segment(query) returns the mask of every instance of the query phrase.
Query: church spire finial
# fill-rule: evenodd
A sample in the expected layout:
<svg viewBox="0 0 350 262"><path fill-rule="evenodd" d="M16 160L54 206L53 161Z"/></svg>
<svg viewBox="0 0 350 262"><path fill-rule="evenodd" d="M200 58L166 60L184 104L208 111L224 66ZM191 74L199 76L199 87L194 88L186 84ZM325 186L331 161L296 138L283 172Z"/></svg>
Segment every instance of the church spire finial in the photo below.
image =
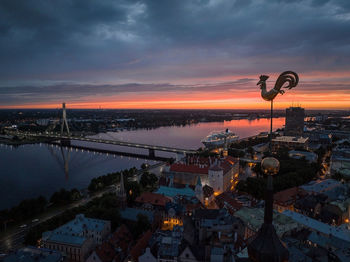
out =
<svg viewBox="0 0 350 262"><path fill-rule="evenodd" d="M123 173L121 173L120 181L120 185L118 191L117 189L117 194L119 205L123 208L127 207L126 206L126 195L124 185L124 180L123 176L124 177Z"/></svg>

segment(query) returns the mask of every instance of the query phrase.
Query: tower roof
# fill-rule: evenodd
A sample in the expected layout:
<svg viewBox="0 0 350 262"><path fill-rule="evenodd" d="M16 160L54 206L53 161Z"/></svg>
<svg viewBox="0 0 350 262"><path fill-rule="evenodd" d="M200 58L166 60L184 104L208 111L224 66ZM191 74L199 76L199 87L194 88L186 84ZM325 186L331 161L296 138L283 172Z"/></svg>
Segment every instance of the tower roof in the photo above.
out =
<svg viewBox="0 0 350 262"><path fill-rule="evenodd" d="M272 175L277 173L279 169L279 160L269 157L263 159L261 163L263 171L268 174L267 184L265 197L264 220L263 224L254 238L248 246L248 254L250 259L255 262L288 262L289 254L288 250L282 241L280 240L272 223L273 221L273 177Z"/></svg>
<svg viewBox="0 0 350 262"><path fill-rule="evenodd" d="M288 250L284 244L279 238L276 233L275 229L273 225L264 223L257 234L255 238L248 246L248 250L249 258L254 261L259 262L284 262L288 261L289 255Z"/></svg>
<svg viewBox="0 0 350 262"><path fill-rule="evenodd" d="M124 184L124 180L123 178L124 176L121 172L120 184L118 192L117 190L117 195L122 197L126 196Z"/></svg>
<svg viewBox="0 0 350 262"><path fill-rule="evenodd" d="M197 182L196 185L198 186L202 186L201 180L199 175L197 178Z"/></svg>

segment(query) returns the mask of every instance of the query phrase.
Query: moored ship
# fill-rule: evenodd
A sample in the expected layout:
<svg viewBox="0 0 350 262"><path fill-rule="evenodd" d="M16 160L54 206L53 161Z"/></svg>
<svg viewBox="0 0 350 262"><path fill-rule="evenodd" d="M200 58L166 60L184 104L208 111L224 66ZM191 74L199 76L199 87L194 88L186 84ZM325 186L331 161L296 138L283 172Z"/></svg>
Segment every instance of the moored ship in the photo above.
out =
<svg viewBox="0 0 350 262"><path fill-rule="evenodd" d="M238 140L239 138L236 134L226 129L225 131L213 132L209 134L206 138L201 141L207 148L211 149L223 147L226 145L224 144L229 144Z"/></svg>

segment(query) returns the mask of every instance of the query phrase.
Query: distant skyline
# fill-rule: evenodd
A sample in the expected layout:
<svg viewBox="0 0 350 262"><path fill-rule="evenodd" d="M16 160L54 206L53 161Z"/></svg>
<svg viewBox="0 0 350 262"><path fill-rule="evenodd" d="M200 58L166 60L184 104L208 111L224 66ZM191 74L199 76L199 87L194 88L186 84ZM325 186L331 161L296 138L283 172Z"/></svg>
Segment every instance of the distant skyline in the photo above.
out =
<svg viewBox="0 0 350 262"><path fill-rule="evenodd" d="M281 109L298 104L307 109L350 109L350 1L346 0L250 0L140 1L88 0L82 1L64 0L56 1L34 0L2 0L0 6L0 108L58 108L62 102L66 102L68 108L107 108L164 109L269 109L269 104L260 97L260 88L256 85L260 74L269 74L268 89L272 88L279 74L287 69L299 73L300 84L275 100L275 109Z"/></svg>

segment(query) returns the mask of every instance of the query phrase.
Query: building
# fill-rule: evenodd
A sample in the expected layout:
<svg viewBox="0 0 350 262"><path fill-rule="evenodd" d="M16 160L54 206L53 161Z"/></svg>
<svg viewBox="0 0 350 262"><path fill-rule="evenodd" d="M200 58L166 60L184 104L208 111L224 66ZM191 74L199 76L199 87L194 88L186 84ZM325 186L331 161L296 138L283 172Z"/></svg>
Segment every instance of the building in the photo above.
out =
<svg viewBox="0 0 350 262"><path fill-rule="evenodd" d="M64 257L60 252L42 248L30 247L26 247L18 250L13 253L8 254L8 255L1 259L0 260L4 262L62 262L64 261Z"/></svg>
<svg viewBox="0 0 350 262"><path fill-rule="evenodd" d="M157 258L157 262L177 262L182 250L181 249L182 245L181 245L184 239L184 231L183 233L184 227L174 227L173 231L158 231L152 235L152 237L148 243L149 247L150 247L152 252Z"/></svg>
<svg viewBox="0 0 350 262"><path fill-rule="evenodd" d="M288 136L280 136L273 139L272 140L272 149L275 153L279 148L287 148L291 150L300 149L307 149L308 147L308 142L309 138L300 137Z"/></svg>
<svg viewBox="0 0 350 262"><path fill-rule="evenodd" d="M90 253L96 245L100 245L110 233L111 229L110 221L108 221L97 219L87 218L82 214L78 214L73 220L63 225L52 231L47 231L42 234L42 246L49 249L57 250L66 255L67 258L73 261L85 261Z"/></svg>
<svg viewBox="0 0 350 262"><path fill-rule="evenodd" d="M145 254L145 252L147 249L149 243L152 236L152 231L149 230L146 232L138 239L136 243L131 249L128 256L127 261L130 262L135 262L139 261L139 262L146 261L153 261L151 260L147 260L141 259L140 261L140 256L143 254Z"/></svg>
<svg viewBox="0 0 350 262"><path fill-rule="evenodd" d="M198 239L200 243L204 241L209 238L212 238L212 242L217 242L217 244L225 244L234 243L239 238L243 238L244 234L244 224L239 218L231 216L229 212L225 209L199 209L194 212L193 220L195 227L198 233Z"/></svg>
<svg viewBox="0 0 350 262"><path fill-rule="evenodd" d="M302 198L301 198L295 202L293 211L295 211L301 214L303 214L310 217L318 217L321 211L322 206L323 202L321 198L319 198L323 196L321 195L308 195ZM293 210L291 209L284 209L287 210Z"/></svg>
<svg viewBox="0 0 350 262"><path fill-rule="evenodd" d="M296 202L307 194L304 190L298 187L294 187L275 193L274 196L274 201L273 205L274 209L281 213L285 210L290 210L294 211L294 206Z"/></svg>
<svg viewBox="0 0 350 262"><path fill-rule="evenodd" d="M248 239L251 237L256 235L264 221L264 208L250 208L244 207L237 211L234 215L242 220L245 224L244 239ZM279 213L273 210L273 224L277 234L280 237L292 230L297 229L301 226L292 219L286 216L282 213Z"/></svg>
<svg viewBox="0 0 350 262"><path fill-rule="evenodd" d="M305 112L304 108L298 107L291 107L286 109L285 127L284 134L284 135L289 136L302 136L303 134L304 126L304 122Z"/></svg>
<svg viewBox="0 0 350 262"><path fill-rule="evenodd" d="M196 186L199 176L203 186L207 185L213 188L215 193L218 194L231 189L238 183L239 175L239 163L238 159L228 156L220 158L214 157L208 157L190 156L171 165L168 172L166 172L166 176L172 176L174 183L188 185Z"/></svg>
<svg viewBox="0 0 350 262"><path fill-rule="evenodd" d="M348 191L348 187L340 182L336 180L332 179L328 179L322 180L318 179L310 182L299 187L301 188L310 194L321 194L325 195L332 201L334 201L338 199L345 199L345 195L346 196Z"/></svg>
<svg viewBox="0 0 350 262"><path fill-rule="evenodd" d="M350 231L347 229L343 227L339 227L333 226L311 218L301 214L288 210L287 210L282 213L286 216L287 216L292 219L299 224L306 228L310 230L326 237L333 237L338 240L350 243Z"/></svg>
<svg viewBox="0 0 350 262"><path fill-rule="evenodd" d="M126 208L122 210L120 210L120 215L122 219L130 221L137 222L139 214L144 216L147 217L148 221L152 224L154 220L154 215L152 211L140 209L134 208Z"/></svg>
<svg viewBox="0 0 350 262"><path fill-rule="evenodd" d="M157 262L157 260L151 252L149 247L147 247L145 253L143 255L139 256L138 261L141 262Z"/></svg>
<svg viewBox="0 0 350 262"><path fill-rule="evenodd" d="M290 152L289 150L289 157L296 159L304 159L311 163L316 162L317 162L318 156L318 155L312 152L300 151L295 150L291 150Z"/></svg>
<svg viewBox="0 0 350 262"><path fill-rule="evenodd" d="M182 196L191 197L195 197L195 193L194 190L193 190L187 186L183 188L177 188L165 186L160 186L155 193L160 194L164 196L168 197L172 199L176 196Z"/></svg>
<svg viewBox="0 0 350 262"><path fill-rule="evenodd" d="M336 205L328 204L326 204L326 205L322 207L321 212L320 210L319 220L325 223L330 224L336 226L338 226L344 223L346 218L346 212L344 213L340 207Z"/></svg>
<svg viewBox="0 0 350 262"><path fill-rule="evenodd" d="M332 150L331 161L331 174L334 175L338 173L339 174L340 174L346 178L350 178L350 145L349 147L350 142L346 140L345 141L342 145L337 145L337 147Z"/></svg>
<svg viewBox="0 0 350 262"><path fill-rule="evenodd" d="M163 211L165 207L166 203L171 202L171 199L161 194L159 194L151 192L143 192L142 194L135 199L135 203L140 207L143 209L148 210L154 210Z"/></svg>
<svg viewBox="0 0 350 262"><path fill-rule="evenodd" d="M131 233L125 225L123 224L105 241L100 245L96 247L96 248L88 258L85 262L106 262L123 261L126 257L130 250L131 245L133 241L133 238Z"/></svg>
<svg viewBox="0 0 350 262"><path fill-rule="evenodd" d="M230 192L225 192L221 194L217 196L216 195L215 201L218 207L221 208L225 208L232 214L233 214L237 211L243 207L252 207L256 205L257 204L257 200L252 197L251 195L247 194L236 193Z"/></svg>
<svg viewBox="0 0 350 262"><path fill-rule="evenodd" d="M348 241L341 240L331 235L329 236L322 235L315 232L310 232L312 233L308 236L307 243L311 247L315 247L322 248L330 253L331 252L332 253L327 256L331 255L333 259L333 260L329 259L328 261L336 261L345 262L350 261L350 242Z"/></svg>

